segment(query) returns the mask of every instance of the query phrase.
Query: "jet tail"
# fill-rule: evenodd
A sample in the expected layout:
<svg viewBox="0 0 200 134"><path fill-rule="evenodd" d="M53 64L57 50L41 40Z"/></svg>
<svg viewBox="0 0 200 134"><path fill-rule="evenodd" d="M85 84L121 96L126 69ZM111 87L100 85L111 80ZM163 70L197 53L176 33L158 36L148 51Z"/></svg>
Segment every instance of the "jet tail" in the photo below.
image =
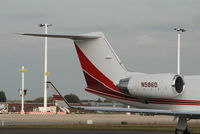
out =
<svg viewBox="0 0 200 134"><path fill-rule="evenodd" d="M40 34L33 34L25 33L20 35L33 36L42 37L61 38L65 38L73 40L74 42L78 57L84 74L85 78L87 84L86 91L99 95L108 96L108 94L121 94L121 91L116 86L119 82L121 79L126 78L127 71L117 55L116 54L107 40L105 36L102 32L95 32L91 33L78 35L62 35Z"/></svg>

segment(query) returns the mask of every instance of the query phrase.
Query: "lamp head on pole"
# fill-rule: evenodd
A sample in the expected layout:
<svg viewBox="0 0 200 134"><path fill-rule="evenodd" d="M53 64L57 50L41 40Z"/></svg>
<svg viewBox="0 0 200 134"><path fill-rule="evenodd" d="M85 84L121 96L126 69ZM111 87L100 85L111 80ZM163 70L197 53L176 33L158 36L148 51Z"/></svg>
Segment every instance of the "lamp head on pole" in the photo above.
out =
<svg viewBox="0 0 200 134"><path fill-rule="evenodd" d="M49 27L53 25L52 24L48 24L46 23L44 24L39 24L39 27L44 27L45 26Z"/></svg>
<svg viewBox="0 0 200 134"><path fill-rule="evenodd" d="M22 69L20 71L24 73L27 72L27 68L26 70L24 66L22 66Z"/></svg>
<svg viewBox="0 0 200 134"><path fill-rule="evenodd" d="M174 28L175 31L180 32L186 32L186 30L181 28Z"/></svg>

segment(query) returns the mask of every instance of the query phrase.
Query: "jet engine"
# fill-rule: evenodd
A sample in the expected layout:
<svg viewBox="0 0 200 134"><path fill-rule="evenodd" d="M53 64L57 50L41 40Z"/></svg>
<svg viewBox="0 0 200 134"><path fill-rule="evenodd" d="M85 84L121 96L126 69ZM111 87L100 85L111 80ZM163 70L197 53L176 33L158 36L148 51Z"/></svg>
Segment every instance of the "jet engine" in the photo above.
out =
<svg viewBox="0 0 200 134"><path fill-rule="evenodd" d="M136 75L128 78L122 79L120 80L118 85L117 86L121 91L121 92L134 96L142 97L147 98L171 98L175 97L179 95L183 92L185 85L184 80L182 77L182 76L174 74L146 74L144 75Z"/></svg>

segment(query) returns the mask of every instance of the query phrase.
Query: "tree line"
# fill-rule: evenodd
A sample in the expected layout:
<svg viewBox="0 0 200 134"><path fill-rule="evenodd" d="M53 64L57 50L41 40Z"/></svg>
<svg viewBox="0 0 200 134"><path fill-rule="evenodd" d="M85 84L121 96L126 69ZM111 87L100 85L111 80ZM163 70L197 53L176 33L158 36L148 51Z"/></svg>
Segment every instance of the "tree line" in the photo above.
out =
<svg viewBox="0 0 200 134"><path fill-rule="evenodd" d="M81 103L81 102L78 96L74 94L68 94L70 95L65 95L64 98L70 103ZM44 97L39 97L34 100L32 101L38 103L43 103L44 99ZM52 103L54 101L53 98L54 97L48 97L47 100L48 103Z"/></svg>
<svg viewBox="0 0 200 134"><path fill-rule="evenodd" d="M64 98L70 103L81 103L81 102L80 98L76 95L71 93L72 94L65 95ZM37 97L36 99L32 100L26 100L26 102L31 103L42 103L44 102L44 98L42 97ZM6 102L7 100L6 95L4 91L0 91L0 102ZM53 103L54 99L53 101L53 97L48 97L47 100L48 103ZM96 101L98 102L109 102L109 100L106 100L102 101L100 98Z"/></svg>

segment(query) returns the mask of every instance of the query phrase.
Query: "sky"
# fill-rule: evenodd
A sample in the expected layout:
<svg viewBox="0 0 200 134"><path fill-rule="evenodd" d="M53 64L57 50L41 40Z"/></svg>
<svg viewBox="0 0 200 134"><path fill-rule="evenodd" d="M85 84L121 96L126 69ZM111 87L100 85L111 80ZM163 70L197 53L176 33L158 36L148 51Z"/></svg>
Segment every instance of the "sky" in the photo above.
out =
<svg viewBox="0 0 200 134"><path fill-rule="evenodd" d="M8 0L2 0L0 6L0 63L1 67L0 74L0 89L6 93L7 99L12 100L16 100L20 99L18 90L21 86L21 74L20 70L23 64L28 71L25 74L25 88L28 89L26 99L34 99L43 95L43 90L44 54L44 39L42 38L20 36L16 34L25 32L34 33L44 33L44 28L37 27L39 23L48 23L54 25L48 28L48 34L79 34L100 31L104 33L115 51L128 69L133 71L149 73L176 73L177 38L177 34L173 29L177 26L188 30L181 35L181 75L195 75L200 74L200 0L107 0L61 0L57 1L53 0L22 0L18 1ZM77 95L82 99L96 99L100 97L96 96L83 90L86 86L77 56L72 41L64 39L48 39L48 71L52 73L47 77L64 95L72 93Z"/></svg>

